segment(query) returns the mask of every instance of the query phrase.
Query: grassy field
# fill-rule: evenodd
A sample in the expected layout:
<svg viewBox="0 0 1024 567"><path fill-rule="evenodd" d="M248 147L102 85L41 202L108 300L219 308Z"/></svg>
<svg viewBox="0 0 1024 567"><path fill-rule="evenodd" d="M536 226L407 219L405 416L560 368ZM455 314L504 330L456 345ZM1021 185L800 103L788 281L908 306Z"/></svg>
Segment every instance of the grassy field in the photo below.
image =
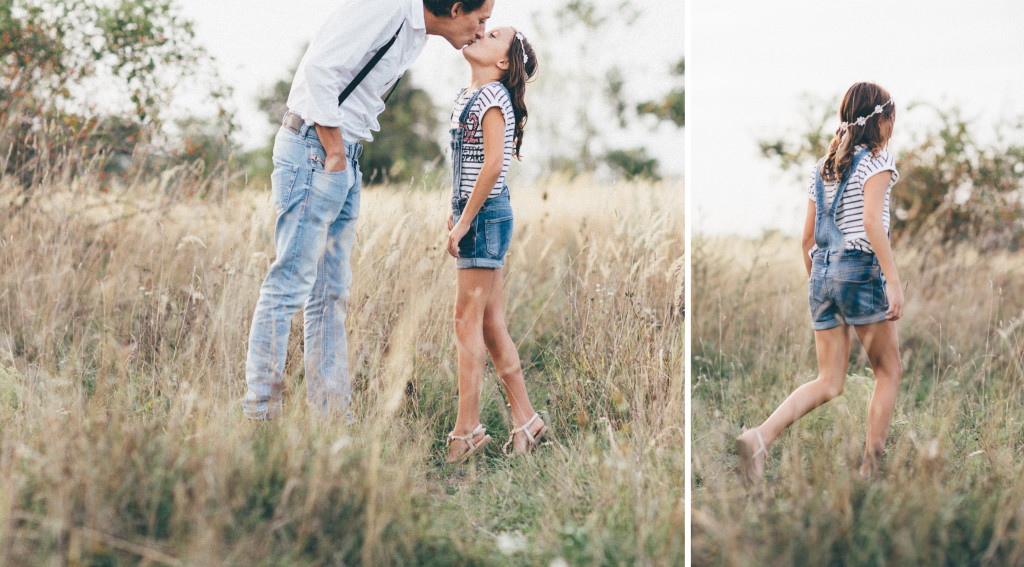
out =
<svg viewBox="0 0 1024 567"><path fill-rule="evenodd" d="M89 178L56 175L39 186L27 207L10 179L0 179L0 349L0 565L135 565L531 565L680 564L684 555L683 264L682 184L600 186L581 181L512 188L517 230L506 268L507 319L520 349L533 404L550 412L554 432L536 455L511 459L499 454L511 422L495 374L488 368L481 417L495 439L486 455L461 468L443 465L443 439L455 421L457 388L452 325L455 267L445 251L446 189L403 186L365 189L355 248L349 325L356 425L320 423L307 414L302 373L300 318L293 321L282 419L266 426L249 422L241 414L247 333L261 280L272 258L273 209L262 187L192 199L188 182L170 175L100 192Z"/></svg>
<svg viewBox="0 0 1024 567"><path fill-rule="evenodd" d="M896 242L895 252L903 283L908 284L906 316L899 324L904 374L881 475L865 481L855 474L863 447L867 404L874 383L863 349L855 345L844 395L807 416L781 435L770 450L765 484L746 491L736 478L733 440L743 425L758 425L795 387L817 375L807 304L807 284L798 241L768 234L759 240L695 238L693 269L693 434L694 460L693 565L957 565L1024 565L1024 328L1024 254L1016 252L979 253L966 246L942 247L933 242Z"/></svg>

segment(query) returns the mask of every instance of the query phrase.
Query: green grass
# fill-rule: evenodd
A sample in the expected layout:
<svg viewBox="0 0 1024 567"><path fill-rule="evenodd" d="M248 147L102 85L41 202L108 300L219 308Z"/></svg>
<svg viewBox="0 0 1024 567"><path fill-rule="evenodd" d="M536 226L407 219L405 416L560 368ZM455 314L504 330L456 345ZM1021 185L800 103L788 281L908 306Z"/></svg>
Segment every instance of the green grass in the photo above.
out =
<svg viewBox="0 0 1024 567"><path fill-rule="evenodd" d="M496 440L484 455L463 468L443 465L443 439L454 423L457 387L451 319L455 268L444 251L445 191L394 187L365 189L355 248L349 326L356 424L316 421L305 409L300 318L294 321L284 388L285 414L272 424L251 423L241 416L246 338L258 287L272 256L272 206L263 187L203 200L161 193L153 180L101 194L87 178L53 177L71 182L37 188L33 204L3 217L0 266L0 564L171 565L532 565L679 564L684 556L683 447L682 187L670 184L601 186L579 181L513 190L518 229L506 268L506 313L512 336L518 342L533 404L550 412L551 439L528 459L500 455L511 422L492 368L486 373L481 418ZM0 203L15 202L18 188L0 177Z"/></svg>
<svg viewBox="0 0 1024 567"><path fill-rule="evenodd" d="M813 341L807 310L806 278L797 241L771 234L756 240L699 238L694 242L693 369L693 428L694 474L693 553L694 565L1024 565L1024 396L1024 339L1020 327L1024 314L1023 256L1010 252L982 256L968 247L940 247L932 243L898 241L895 250L902 281L909 283L906 317L898 323L904 372L882 473L865 482L855 474L863 447L867 407L873 384L870 367L856 338L844 395L809 414L781 435L771 448L765 483L749 491L738 482L733 440L742 425L758 425L795 387L817 375Z"/></svg>

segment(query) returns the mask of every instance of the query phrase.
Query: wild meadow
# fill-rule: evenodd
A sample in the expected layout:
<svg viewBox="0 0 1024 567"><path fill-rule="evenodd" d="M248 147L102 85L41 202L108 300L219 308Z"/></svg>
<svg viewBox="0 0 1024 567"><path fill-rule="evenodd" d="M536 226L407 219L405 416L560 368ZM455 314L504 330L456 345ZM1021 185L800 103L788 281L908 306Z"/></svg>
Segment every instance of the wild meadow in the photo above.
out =
<svg viewBox="0 0 1024 567"><path fill-rule="evenodd" d="M700 566L845 565L1024 565L1024 279L1024 253L1005 249L979 252L970 241L942 243L941 238L898 239L893 246L907 296L906 316L898 323L904 374L881 473L865 481L855 474L863 449L866 414L873 383L867 358L855 339L844 393L783 433L770 449L765 481L747 490L738 480L733 440L744 426L758 425L796 386L816 377L816 362L807 306L807 282L798 240L768 233L760 239L696 237L693 246L693 464L693 561Z"/></svg>
<svg viewBox="0 0 1024 567"><path fill-rule="evenodd" d="M611 185L558 179L511 189L517 229L506 267L506 317L520 351L533 404L547 411L553 431L535 455L511 459L500 452L511 423L495 373L487 368L481 416L495 442L465 467L444 465L444 437L455 421L457 385L452 322L455 272L444 249L447 190L442 183L365 187L353 258L354 277L348 322L356 422L319 421L307 412L302 372L301 315L294 320L284 387L284 416L271 424L248 422L241 413L247 335L261 280L272 258L273 211L268 188L258 183L229 191L230 182L180 169L114 181L57 163L27 192L17 178L0 179L0 565L678 565L684 560L683 211L682 183L623 183ZM985 412L1010 416L1014 409L1003 400ZM705 534L703 553L717 553Z"/></svg>

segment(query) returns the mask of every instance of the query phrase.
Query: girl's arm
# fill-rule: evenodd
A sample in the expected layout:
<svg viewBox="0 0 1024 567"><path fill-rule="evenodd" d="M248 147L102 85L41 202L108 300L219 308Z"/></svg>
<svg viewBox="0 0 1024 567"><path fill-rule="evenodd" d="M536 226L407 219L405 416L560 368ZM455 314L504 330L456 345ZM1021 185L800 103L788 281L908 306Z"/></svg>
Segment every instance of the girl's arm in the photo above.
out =
<svg viewBox="0 0 1024 567"><path fill-rule="evenodd" d="M865 231L878 259L881 269L886 281L886 293L889 303L889 308L886 313L888 319L895 321L902 317L904 309L904 296L890 243L883 222L883 215L885 200L892 175L891 171L882 171L869 178L864 185L864 206L863 219Z"/></svg>
<svg viewBox="0 0 1024 567"><path fill-rule="evenodd" d="M504 153L505 121L501 108L491 107L485 112L482 122L484 154L484 161L470 196L459 220L452 228L448 240L447 249L452 256L458 258L458 243L466 235L472 222L499 178L503 167Z"/></svg>
<svg viewBox="0 0 1024 567"><path fill-rule="evenodd" d="M803 258L808 275L810 277L812 266L812 260L808 254L815 243L814 235L816 218L816 204L812 201L808 201L808 207L801 242L803 253Z"/></svg>

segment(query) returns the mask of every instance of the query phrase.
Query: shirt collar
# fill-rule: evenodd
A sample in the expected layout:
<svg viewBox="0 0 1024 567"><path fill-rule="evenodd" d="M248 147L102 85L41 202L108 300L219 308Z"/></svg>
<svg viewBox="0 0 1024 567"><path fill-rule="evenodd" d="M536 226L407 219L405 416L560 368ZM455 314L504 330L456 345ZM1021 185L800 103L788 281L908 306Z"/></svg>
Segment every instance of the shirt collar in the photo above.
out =
<svg viewBox="0 0 1024 567"><path fill-rule="evenodd" d="M410 0L410 13L408 18L414 29L425 29L425 17L424 12L425 8L423 0Z"/></svg>

